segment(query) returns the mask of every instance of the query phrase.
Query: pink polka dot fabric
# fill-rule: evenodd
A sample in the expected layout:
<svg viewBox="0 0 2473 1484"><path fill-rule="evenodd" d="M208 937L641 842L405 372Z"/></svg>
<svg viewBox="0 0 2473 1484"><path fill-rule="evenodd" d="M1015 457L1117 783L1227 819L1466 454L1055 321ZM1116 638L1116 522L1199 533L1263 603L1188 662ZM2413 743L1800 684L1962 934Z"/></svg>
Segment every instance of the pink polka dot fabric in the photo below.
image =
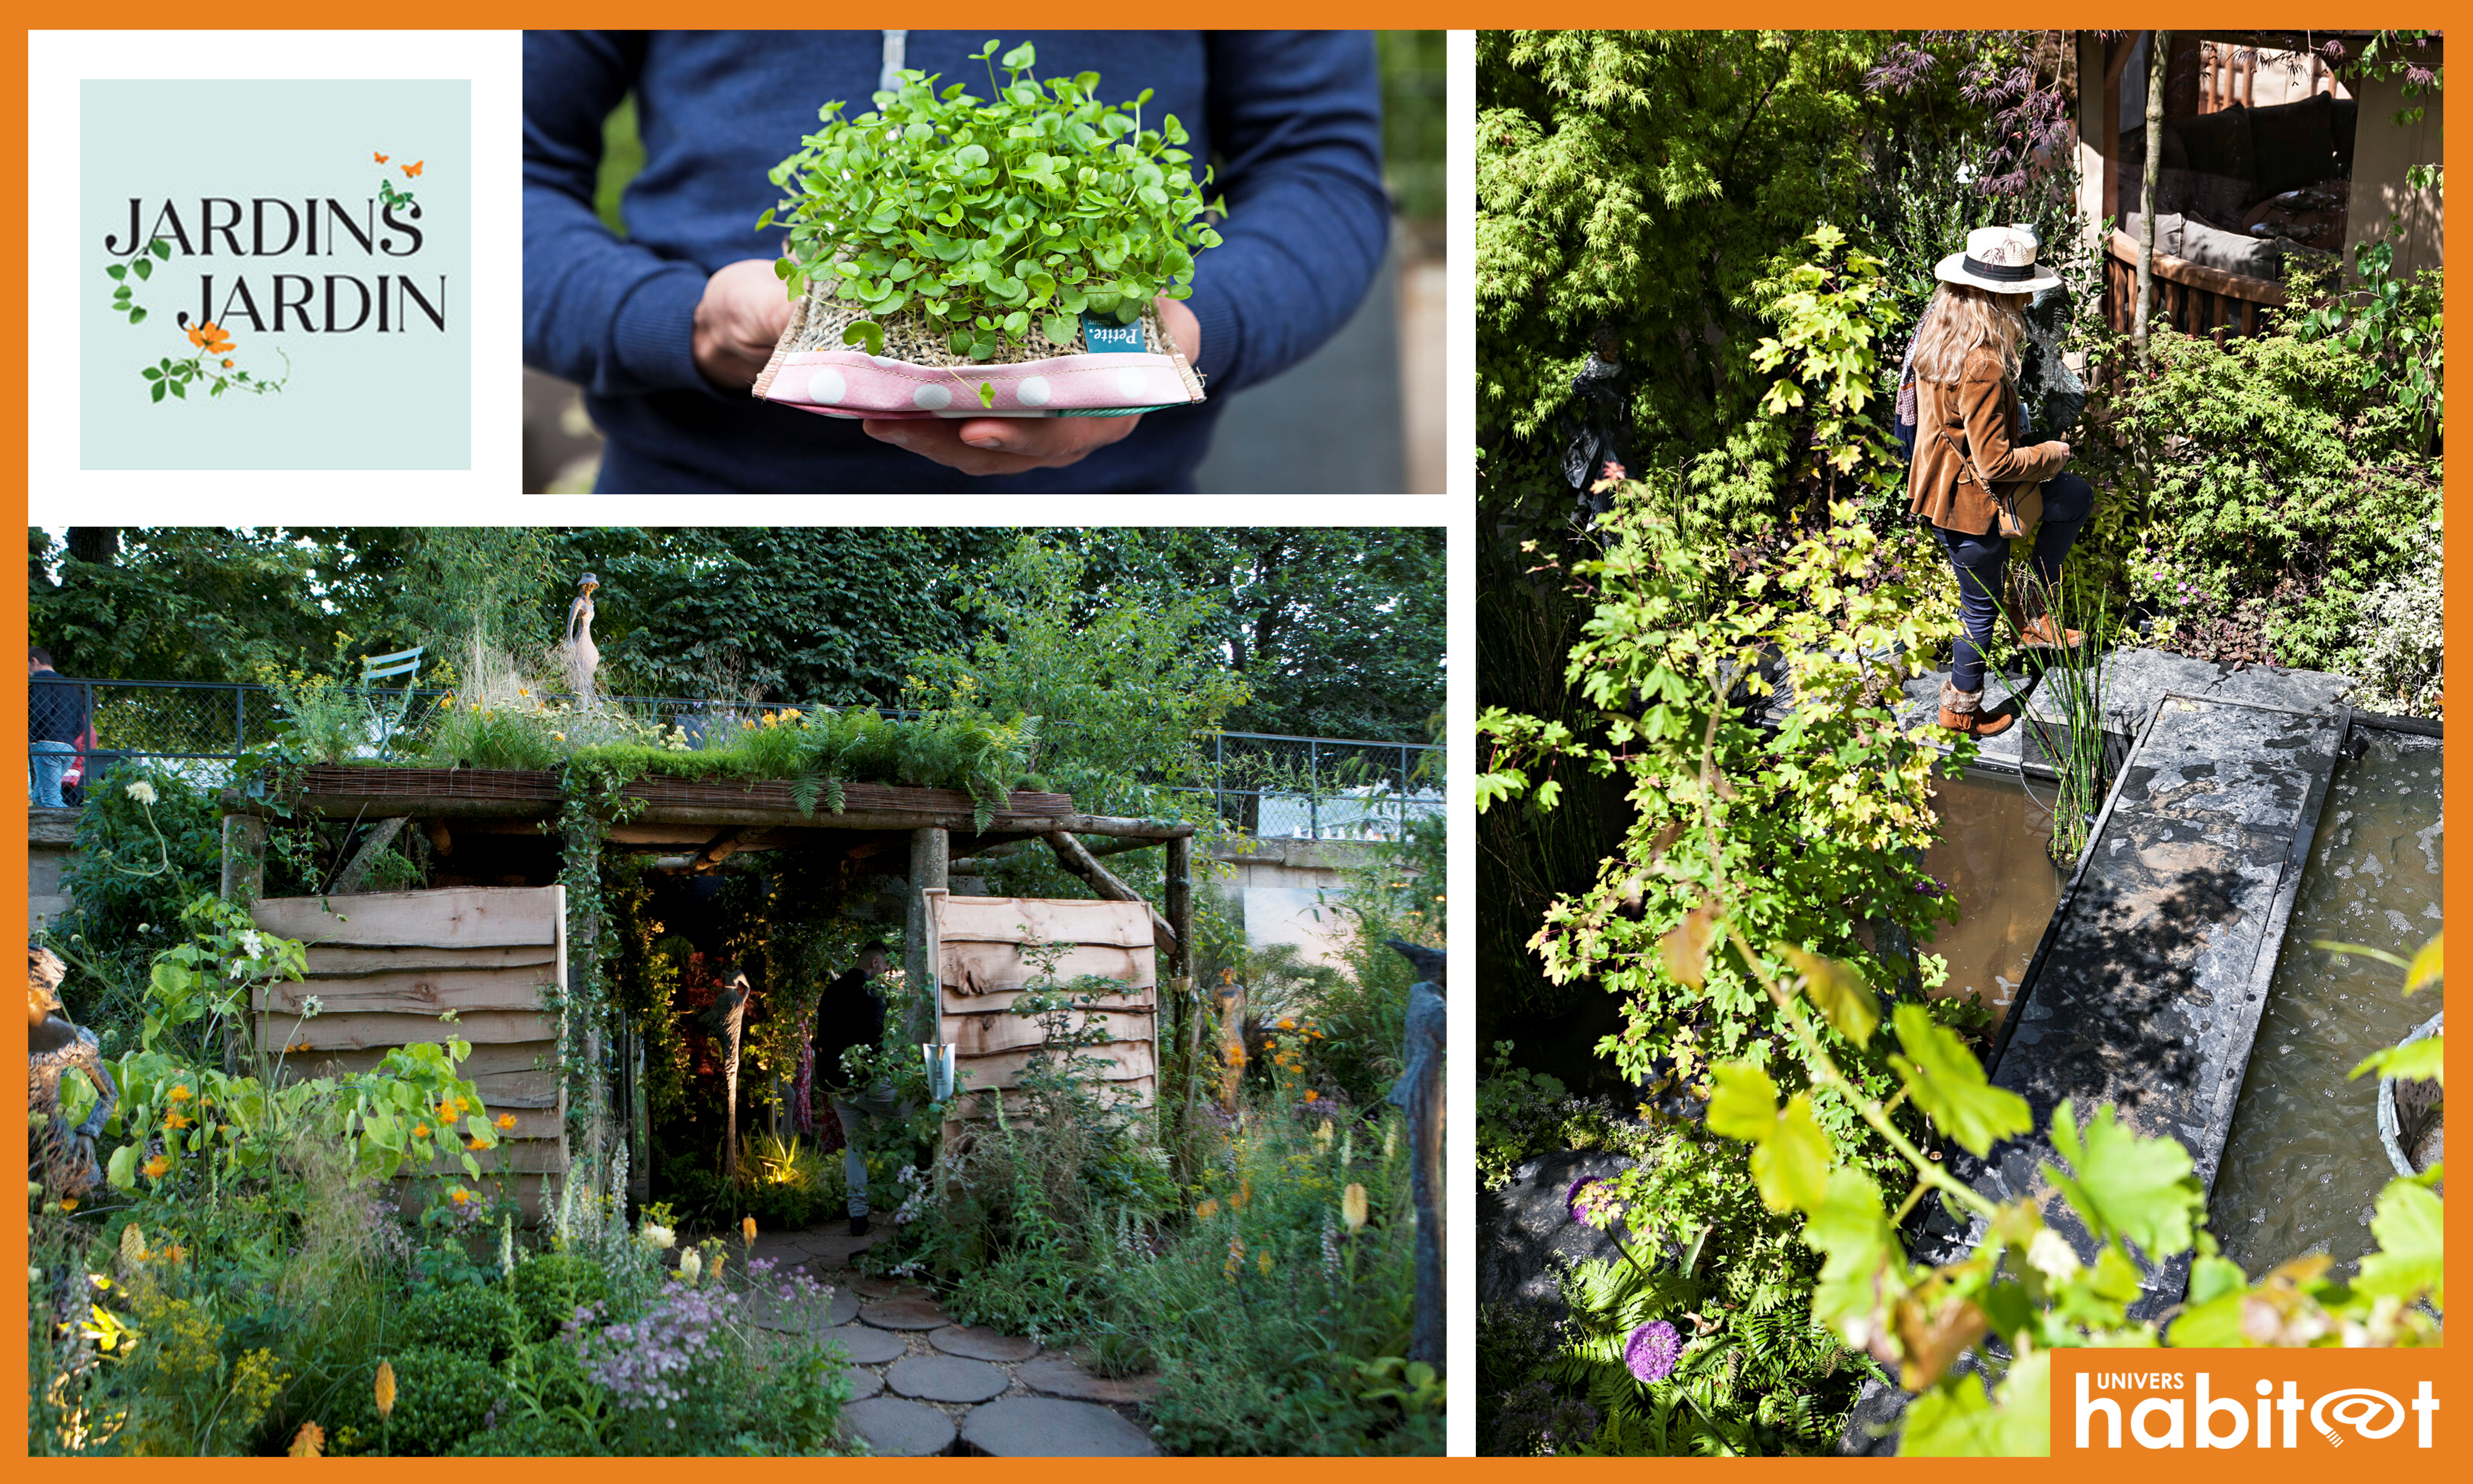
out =
<svg viewBox="0 0 2473 1484"><path fill-rule="evenodd" d="M780 353L756 392L765 400L831 418L904 419L988 417L1041 418L1068 414L1150 410L1202 400L1174 358L1152 352L1079 354L1027 362L935 369L848 349L817 349Z"/></svg>

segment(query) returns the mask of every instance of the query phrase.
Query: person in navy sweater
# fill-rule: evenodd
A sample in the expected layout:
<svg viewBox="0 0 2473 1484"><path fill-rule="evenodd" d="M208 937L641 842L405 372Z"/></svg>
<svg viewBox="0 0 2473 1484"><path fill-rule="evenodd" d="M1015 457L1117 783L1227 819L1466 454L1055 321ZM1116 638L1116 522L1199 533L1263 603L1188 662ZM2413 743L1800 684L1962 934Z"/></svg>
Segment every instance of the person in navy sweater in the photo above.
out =
<svg viewBox="0 0 2473 1484"><path fill-rule="evenodd" d="M986 33L978 32L528 33L524 51L524 341L526 364L582 385L588 413L607 438L598 487L603 492L809 491L1188 491L1225 396L1295 365L1343 325L1366 292L1386 247L1390 210L1381 177L1379 83L1373 39L1364 33L1044 32L1003 38L1036 43L1040 77L1097 71L1108 102L1154 89L1145 116L1178 115L1228 203L1221 247L1199 252L1190 299L1159 301L1163 323L1206 379L1209 401L1127 418L852 422L763 404L749 395L791 309L772 266L782 233L753 225L780 197L766 174L814 130L823 104L847 99L851 117L868 110L891 65L972 83ZM606 117L632 91L646 160L623 197L624 238L600 222L593 203Z"/></svg>

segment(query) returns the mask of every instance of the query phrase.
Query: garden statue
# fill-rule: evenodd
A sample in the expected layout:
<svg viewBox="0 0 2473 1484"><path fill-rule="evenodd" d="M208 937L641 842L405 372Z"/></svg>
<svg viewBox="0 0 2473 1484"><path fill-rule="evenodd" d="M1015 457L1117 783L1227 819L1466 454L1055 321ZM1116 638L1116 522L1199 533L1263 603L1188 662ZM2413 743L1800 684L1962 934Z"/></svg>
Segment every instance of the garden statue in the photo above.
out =
<svg viewBox="0 0 2473 1484"><path fill-rule="evenodd" d="M599 657L591 634L594 607L592 595L599 586L596 575L588 572L579 579L577 595L571 605L563 650L567 671L566 678L576 697L579 707L589 706Z"/></svg>
<svg viewBox="0 0 2473 1484"><path fill-rule="evenodd" d="M103 1061L96 1036L66 1018L56 992L67 969L64 962L47 949L29 944L29 1088L30 1180L41 1183L47 1199L81 1197L100 1181L93 1144L116 1106L117 1089ZM93 1109L84 1121L71 1127L61 1110L60 1087L63 1075L73 1069L85 1073L99 1093Z"/></svg>
<svg viewBox="0 0 2473 1484"><path fill-rule="evenodd" d="M2031 428L2030 442L2062 437L2076 425L2088 399L2084 383L2066 362L2061 346L2067 332L2070 307L2067 288L2058 285L2033 294L2024 313L2027 331L2016 388Z"/></svg>
<svg viewBox="0 0 2473 1484"><path fill-rule="evenodd" d="M1391 940L1387 945L1406 958L1422 977L1410 990L1404 1054L1405 1072L1386 1100L1405 1111L1409 1124L1412 1194L1417 1218L1414 1318L1407 1360L1429 1363L1440 1373L1445 1360L1445 1334L1448 1304L1443 1273L1442 1139L1445 1050L1447 1042L1444 951Z"/></svg>

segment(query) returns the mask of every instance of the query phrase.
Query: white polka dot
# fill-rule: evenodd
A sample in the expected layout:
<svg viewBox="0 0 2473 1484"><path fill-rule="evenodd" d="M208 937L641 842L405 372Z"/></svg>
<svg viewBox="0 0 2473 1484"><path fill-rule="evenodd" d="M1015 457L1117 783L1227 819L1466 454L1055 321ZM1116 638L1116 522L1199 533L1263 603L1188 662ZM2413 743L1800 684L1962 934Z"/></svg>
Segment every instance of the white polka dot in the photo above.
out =
<svg viewBox="0 0 2473 1484"><path fill-rule="evenodd" d="M808 381L807 393L810 400L822 405L834 405L842 401L847 392L845 378L837 368L827 366L817 370Z"/></svg>
<svg viewBox="0 0 2473 1484"><path fill-rule="evenodd" d="M1149 376L1141 370L1128 369L1117 372L1117 382L1121 395L1130 399L1141 397L1149 385Z"/></svg>
<svg viewBox="0 0 2473 1484"><path fill-rule="evenodd" d="M1044 376L1031 376L1020 382L1016 389L1016 396L1021 405L1034 408L1046 406L1053 393L1050 384Z"/></svg>
<svg viewBox="0 0 2473 1484"><path fill-rule="evenodd" d="M893 370L898 370L901 368L903 363L894 358L877 355L869 357L872 363L880 369Z"/></svg>
<svg viewBox="0 0 2473 1484"><path fill-rule="evenodd" d="M924 410L936 411L947 407L951 400L951 394L946 386L933 382L919 384L913 395L914 405Z"/></svg>

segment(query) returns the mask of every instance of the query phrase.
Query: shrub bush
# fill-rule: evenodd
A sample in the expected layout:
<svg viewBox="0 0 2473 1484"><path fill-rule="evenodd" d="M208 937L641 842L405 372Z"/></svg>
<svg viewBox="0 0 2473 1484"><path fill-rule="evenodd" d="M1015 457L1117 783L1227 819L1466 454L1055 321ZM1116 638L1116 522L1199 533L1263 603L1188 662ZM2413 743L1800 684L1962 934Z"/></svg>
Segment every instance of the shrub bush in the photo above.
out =
<svg viewBox="0 0 2473 1484"><path fill-rule="evenodd" d="M402 1315L401 1343L411 1347L447 1350L468 1354L494 1365L528 1337L530 1324L514 1300L495 1286L474 1284L434 1289L412 1300Z"/></svg>
<svg viewBox="0 0 2473 1484"><path fill-rule="evenodd" d="M395 1375L396 1390L392 1414L381 1420L374 1403L375 1356L366 1364L364 1383L354 1389L334 1433L334 1453L384 1454L391 1456L445 1456L496 1417L509 1415L514 1393L506 1378L487 1362L462 1351L432 1348L407 1348L384 1357Z"/></svg>
<svg viewBox="0 0 2473 1484"><path fill-rule="evenodd" d="M560 1332L580 1307L603 1304L610 1297L607 1278L599 1266L580 1255L553 1252L534 1257L518 1264L511 1283L512 1297L527 1326L530 1340L544 1340Z"/></svg>

